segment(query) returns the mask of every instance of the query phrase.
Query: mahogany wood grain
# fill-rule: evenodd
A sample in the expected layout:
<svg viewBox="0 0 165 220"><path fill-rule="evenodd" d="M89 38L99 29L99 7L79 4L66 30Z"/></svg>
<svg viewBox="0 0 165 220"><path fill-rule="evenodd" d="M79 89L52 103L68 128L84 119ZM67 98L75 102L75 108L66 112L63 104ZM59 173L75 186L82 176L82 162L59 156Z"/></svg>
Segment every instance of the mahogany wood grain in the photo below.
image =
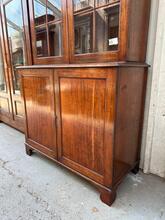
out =
<svg viewBox="0 0 165 220"><path fill-rule="evenodd" d="M115 73L112 69L110 72L104 69L97 70L96 68L90 69L77 69L55 70L56 83L58 98L57 108L59 108L57 112L57 117L60 121L61 127L58 133L61 134L58 156L61 161L69 166L90 177L105 185L111 185L112 174L110 170L105 169L106 166L112 166L108 157L111 157L112 153L112 146L110 140L107 144L107 134L109 140L113 133L113 121L114 117L113 106L114 98L115 94L113 85L115 85ZM105 96L110 96L108 101ZM105 146L109 144L109 149Z"/></svg>
<svg viewBox="0 0 165 220"><path fill-rule="evenodd" d="M111 206L116 196L116 191L117 187L126 174L135 167L138 172L139 153L140 145L145 92L147 68L142 66L136 67L130 67L128 63L128 66L95 68L91 67L85 68L54 68L49 69L41 68L38 70L35 68L29 69L19 68L19 72L22 80L22 88L26 111L26 153L31 156L33 149L56 161L65 167L84 177L93 183L99 188L101 200Z"/></svg>
<svg viewBox="0 0 165 220"><path fill-rule="evenodd" d="M25 104L26 124L26 135L27 143L31 143L44 152L46 152L53 157L56 157L57 153L56 148L56 128L55 119L56 121L55 112L55 104L54 106L55 100L54 95L53 72L52 70L44 70L44 73L40 75L43 70L36 70L34 73L29 71L28 70L29 74L23 76L22 79L23 94L26 99L24 99Z"/></svg>
<svg viewBox="0 0 165 220"><path fill-rule="evenodd" d="M141 62L145 62L146 56L147 43L148 33L149 22L150 12L151 0L129 0L128 22L128 36L127 41L126 56L126 60L129 61Z"/></svg>
<svg viewBox="0 0 165 220"><path fill-rule="evenodd" d="M141 140L142 125L141 121L143 117L144 103L145 94L146 78L147 74L145 68L134 68L130 67L128 68L120 68L118 73L117 98L116 114L115 127L115 147L114 170L114 181L116 182L123 176L123 172L127 172L139 162L139 151L141 143L138 141Z"/></svg>

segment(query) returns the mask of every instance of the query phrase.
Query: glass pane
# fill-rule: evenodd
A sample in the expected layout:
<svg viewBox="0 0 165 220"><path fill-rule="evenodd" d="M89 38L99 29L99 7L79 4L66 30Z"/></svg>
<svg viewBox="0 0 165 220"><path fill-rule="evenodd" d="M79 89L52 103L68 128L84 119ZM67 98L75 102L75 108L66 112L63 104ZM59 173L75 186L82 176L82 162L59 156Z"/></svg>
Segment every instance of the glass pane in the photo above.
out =
<svg viewBox="0 0 165 220"><path fill-rule="evenodd" d="M61 19L61 0L48 0L47 5L47 16L48 22L51 21Z"/></svg>
<svg viewBox="0 0 165 220"><path fill-rule="evenodd" d="M75 16L74 19L74 24L75 42L75 53L77 54L88 53L92 52L92 38L93 32L92 25L93 27L92 17L93 19L92 15L86 15L82 16Z"/></svg>
<svg viewBox="0 0 165 220"><path fill-rule="evenodd" d="M6 92L6 85L4 71L4 63L3 62L2 49L0 44L0 91L2 92Z"/></svg>
<svg viewBox="0 0 165 220"><path fill-rule="evenodd" d="M37 56L40 57L48 56L47 41L47 32L45 27L38 27L40 28L36 28L36 44L37 52Z"/></svg>
<svg viewBox="0 0 165 220"><path fill-rule="evenodd" d="M5 6L5 10L7 22L8 39L9 43L11 58L12 63L13 67L13 78L14 88L16 93L19 93L20 87L20 85L18 75L16 72L16 67L21 65L25 65L26 63L25 56L24 37L23 20L22 13L22 9L21 0L14 0L10 2Z"/></svg>
<svg viewBox="0 0 165 220"><path fill-rule="evenodd" d="M62 35L61 24L53 24L55 25L50 25L49 28L49 35L50 51L50 55L53 56L61 56L62 54Z"/></svg>
<svg viewBox="0 0 165 220"><path fill-rule="evenodd" d="M119 26L119 6L114 6L116 7L105 8L107 9L101 9L96 12L96 50L97 52L106 51L111 51L118 50L118 44Z"/></svg>
<svg viewBox="0 0 165 220"><path fill-rule="evenodd" d="M114 3L118 1L119 0L94 0L96 1L96 5L99 6L111 3Z"/></svg>
<svg viewBox="0 0 165 220"><path fill-rule="evenodd" d="M46 22L46 0L34 0L34 13L35 21L35 25L40 25Z"/></svg>
<svg viewBox="0 0 165 220"><path fill-rule="evenodd" d="M94 0L75 0L73 1L74 5L74 11L80 10L88 8L93 8L94 4Z"/></svg>

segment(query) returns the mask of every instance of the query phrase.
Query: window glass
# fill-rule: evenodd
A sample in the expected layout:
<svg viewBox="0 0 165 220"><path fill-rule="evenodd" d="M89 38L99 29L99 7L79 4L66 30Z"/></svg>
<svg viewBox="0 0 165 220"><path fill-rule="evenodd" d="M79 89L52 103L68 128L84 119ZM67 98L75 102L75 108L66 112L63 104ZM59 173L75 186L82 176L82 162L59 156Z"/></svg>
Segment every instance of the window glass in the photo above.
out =
<svg viewBox="0 0 165 220"><path fill-rule="evenodd" d="M40 25L46 22L46 0L41 0L43 1L38 0L34 0L34 11L35 23L36 25Z"/></svg>
<svg viewBox="0 0 165 220"><path fill-rule="evenodd" d="M74 10L78 10L74 12L74 38L75 54L93 53L97 52L112 51L117 51L119 42L119 11L120 5L119 3L114 6L112 3L118 1L114 0L95 0L95 2L92 6L92 1L88 0L74 0ZM79 11L78 9L84 9ZM90 5L87 9L86 7Z"/></svg>
<svg viewBox="0 0 165 220"><path fill-rule="evenodd" d="M74 0L74 11L76 11L89 8L93 8L94 4L94 0Z"/></svg>
<svg viewBox="0 0 165 220"><path fill-rule="evenodd" d="M120 0L96 0L96 5L99 6L106 5L106 4L118 2Z"/></svg>
<svg viewBox="0 0 165 220"><path fill-rule="evenodd" d="M61 4L62 0L34 0L34 16L36 28L35 27L36 37L36 43L37 57L62 56L62 14L61 10L62 6Z"/></svg>
<svg viewBox="0 0 165 220"><path fill-rule="evenodd" d="M92 52L92 29L92 16L90 15L85 15L83 16L75 16L74 20L75 30L74 29L75 35L75 53L78 54L88 53Z"/></svg>
<svg viewBox="0 0 165 220"><path fill-rule="evenodd" d="M48 22L51 21L61 19L62 16L61 11L61 1L52 0L48 0L47 5L47 10Z"/></svg>
<svg viewBox="0 0 165 220"><path fill-rule="evenodd" d="M96 48L97 52L108 51L118 50L118 43L119 25L119 6L114 6L116 7L104 8L106 9L97 10L96 15Z"/></svg>
<svg viewBox="0 0 165 220"><path fill-rule="evenodd" d="M37 52L37 56L40 57L48 56L48 52L47 41L47 32L45 27L37 27L36 30L36 44Z"/></svg>
<svg viewBox="0 0 165 220"><path fill-rule="evenodd" d="M1 44L0 46L0 92L6 92L6 85L4 71L4 67L3 58Z"/></svg>
<svg viewBox="0 0 165 220"><path fill-rule="evenodd" d="M11 58L13 70L13 81L15 93L20 93L20 85L19 76L16 71L16 67L21 65L25 65L26 63L25 54L25 50L24 41L25 43L24 34L23 23L22 8L22 4L21 0L13 0L11 1L5 5L5 11L7 23L7 27L8 37L9 46Z"/></svg>
<svg viewBox="0 0 165 220"><path fill-rule="evenodd" d="M50 50L50 56L61 56L62 54L62 39L61 32L62 34L61 28L61 24L52 24L54 25L50 25L49 28L49 42L51 43Z"/></svg>

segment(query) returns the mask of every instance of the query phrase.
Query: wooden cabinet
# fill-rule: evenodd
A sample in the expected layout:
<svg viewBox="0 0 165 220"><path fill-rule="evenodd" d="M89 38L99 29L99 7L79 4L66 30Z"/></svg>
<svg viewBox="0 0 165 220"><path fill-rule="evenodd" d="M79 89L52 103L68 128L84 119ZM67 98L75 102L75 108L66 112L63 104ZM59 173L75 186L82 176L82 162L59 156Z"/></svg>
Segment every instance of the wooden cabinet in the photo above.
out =
<svg viewBox="0 0 165 220"><path fill-rule="evenodd" d="M38 71L37 66L24 67L19 69L22 82L22 88L26 111L26 123L27 127L26 134L26 151L30 156L33 150L37 150L57 162L87 179L96 185L100 189L102 201L109 205L114 201L117 187L126 173L133 169L136 173L139 163L139 153L141 136L143 113L143 108L147 75L147 65L143 64L139 65L135 64L125 65L112 63L106 66L103 64L96 68L94 64L86 64L86 67L81 67L77 65L56 66L52 66L47 69L48 66L42 66Z"/></svg>
<svg viewBox="0 0 165 220"><path fill-rule="evenodd" d="M145 62L150 6L150 0L57 0L11 0L13 1L3 0L1 4L1 48L2 54L0 74L0 120L5 108L9 112L4 114L11 115L16 127L17 119L21 120L25 109L26 139L26 151L29 156L35 150L45 155L65 167L89 180L99 188L102 201L109 205L114 202L117 187L125 175L130 171L138 172L139 167L141 138L147 73L148 66ZM24 102L23 109L20 94L20 85ZM16 12L21 16L14 16ZM17 10L12 10L13 5ZM19 74L21 78L21 85L19 79Z"/></svg>

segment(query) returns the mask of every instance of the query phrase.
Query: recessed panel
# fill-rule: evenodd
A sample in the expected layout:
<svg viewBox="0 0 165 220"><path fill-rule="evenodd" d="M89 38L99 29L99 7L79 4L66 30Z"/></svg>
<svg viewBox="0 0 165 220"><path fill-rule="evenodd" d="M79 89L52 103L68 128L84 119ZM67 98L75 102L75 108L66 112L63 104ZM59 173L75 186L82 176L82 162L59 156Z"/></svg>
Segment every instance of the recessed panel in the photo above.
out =
<svg viewBox="0 0 165 220"><path fill-rule="evenodd" d="M8 113L10 112L9 108L10 109L9 107L9 103L8 98L0 97L0 111L4 111Z"/></svg>
<svg viewBox="0 0 165 220"><path fill-rule="evenodd" d="M55 125L55 121L54 110L55 112L54 103L54 99L53 82L50 71L47 76L41 76L37 75L27 76L23 78L24 93L25 99L25 108L27 120L27 127L28 139L29 139L51 150L54 150L56 137ZM42 73L42 69L39 73L44 74L45 70Z"/></svg>
<svg viewBox="0 0 165 220"><path fill-rule="evenodd" d="M60 80L60 95L61 109L62 131L62 151L63 157L73 161L80 165L89 169L101 175L104 173L103 165L104 143L104 138L105 98L105 80L98 79L62 78Z"/></svg>
<svg viewBox="0 0 165 220"><path fill-rule="evenodd" d="M15 101L15 107L16 115L22 117L24 116L24 112L23 103L18 101Z"/></svg>

